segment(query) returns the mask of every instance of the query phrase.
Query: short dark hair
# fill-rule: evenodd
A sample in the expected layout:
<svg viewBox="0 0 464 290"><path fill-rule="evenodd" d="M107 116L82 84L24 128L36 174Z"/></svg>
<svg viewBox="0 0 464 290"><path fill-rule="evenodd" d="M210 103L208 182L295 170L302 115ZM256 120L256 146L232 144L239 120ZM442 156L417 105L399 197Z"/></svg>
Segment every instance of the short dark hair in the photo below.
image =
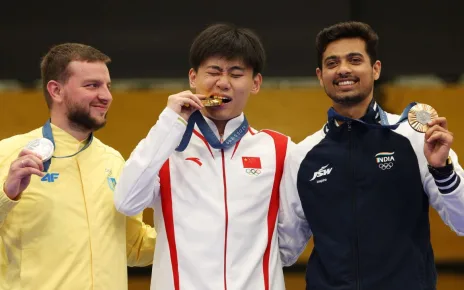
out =
<svg viewBox="0 0 464 290"><path fill-rule="evenodd" d="M337 40L347 38L361 38L365 43L365 48L370 60L372 66L377 59L377 49L379 38L377 34L368 24L361 22L350 21L348 22L342 22L323 29L317 35L316 40L316 44L318 67L322 70L322 60L323 54L330 43Z"/></svg>
<svg viewBox="0 0 464 290"><path fill-rule="evenodd" d="M222 23L218 23L209 26L196 36L191 46L189 59L191 67L196 71L203 62L210 57L218 56L223 57L229 60L236 59L242 60L245 64L253 69L253 75L261 73L264 67L266 57L264 48L258 36L251 30L247 28L239 28L232 24Z"/></svg>
<svg viewBox="0 0 464 290"><path fill-rule="evenodd" d="M43 90L48 107L51 108L52 104L52 99L47 89L47 85L50 80L54 80L66 83L70 76L68 68L69 63L73 61L100 62L107 64L111 62L110 58L97 49L88 45L77 43L64 43L52 47L42 59L40 67L41 69L41 74Z"/></svg>

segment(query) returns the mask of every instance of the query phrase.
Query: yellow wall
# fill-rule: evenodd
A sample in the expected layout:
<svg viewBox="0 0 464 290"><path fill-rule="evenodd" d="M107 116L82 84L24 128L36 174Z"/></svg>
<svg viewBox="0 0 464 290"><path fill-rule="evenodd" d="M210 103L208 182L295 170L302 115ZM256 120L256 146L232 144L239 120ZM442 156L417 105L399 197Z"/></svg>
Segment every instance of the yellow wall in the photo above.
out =
<svg viewBox="0 0 464 290"><path fill-rule="evenodd" d="M256 96L251 97L247 108L245 112L251 125L257 129L271 128L291 136L294 141L300 141L309 134L321 128L326 119L326 114L331 102L321 89L301 89L263 90ZM156 121L159 114L165 106L167 97L173 91L135 91L131 92L113 92L114 101L108 116L108 125L96 134L102 141L115 148L126 158L139 141L145 136L149 129ZM441 116L446 116L449 121L449 129L455 133L455 142L453 148L459 155L464 156L464 87L452 87L444 89L424 89L393 87L385 87L386 98L383 107L395 113L401 113L402 109L412 100L431 104ZM48 112L42 95L40 91L0 93L0 139L31 130L40 126L47 120ZM432 228L432 242L434 246L437 259L442 260L459 259L464 260L464 238L459 238L444 225L436 213L432 210L431 218ZM307 260L311 249L311 244L299 260L303 262ZM147 211L145 217L146 222L152 224L152 213Z"/></svg>

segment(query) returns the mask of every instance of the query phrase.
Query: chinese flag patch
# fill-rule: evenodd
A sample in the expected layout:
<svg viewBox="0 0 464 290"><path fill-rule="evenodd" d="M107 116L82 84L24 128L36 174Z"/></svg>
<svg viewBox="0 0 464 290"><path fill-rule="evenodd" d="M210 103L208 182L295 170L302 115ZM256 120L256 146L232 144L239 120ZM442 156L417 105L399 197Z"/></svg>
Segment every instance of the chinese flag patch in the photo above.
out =
<svg viewBox="0 0 464 290"><path fill-rule="evenodd" d="M261 162L259 157L242 157L242 161L243 165L244 168L248 168L261 169Z"/></svg>

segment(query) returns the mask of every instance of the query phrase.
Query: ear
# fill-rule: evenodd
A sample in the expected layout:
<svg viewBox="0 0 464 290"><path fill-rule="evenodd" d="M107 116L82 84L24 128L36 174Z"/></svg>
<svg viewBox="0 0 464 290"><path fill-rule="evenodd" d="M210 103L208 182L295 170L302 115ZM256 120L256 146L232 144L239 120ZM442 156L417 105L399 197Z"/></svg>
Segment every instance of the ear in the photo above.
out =
<svg viewBox="0 0 464 290"><path fill-rule="evenodd" d="M61 83L58 82L54 80L52 80L47 83L47 90L51 98L54 103L60 103L63 101L64 95L64 88Z"/></svg>
<svg viewBox="0 0 464 290"><path fill-rule="evenodd" d="M259 73L253 77L253 83L251 91L252 94L257 94L259 92L261 84L262 84L262 75Z"/></svg>
<svg viewBox="0 0 464 290"><path fill-rule="evenodd" d="M319 67L317 68L316 69L316 74L317 76L321 87L324 87L322 76L322 71Z"/></svg>
<svg viewBox="0 0 464 290"><path fill-rule="evenodd" d="M196 89L196 76L197 72L192 68L189 71L189 84L191 89Z"/></svg>
<svg viewBox="0 0 464 290"><path fill-rule="evenodd" d="M374 63L373 68L373 74L374 80L378 80L380 76L381 70L381 62L378 60Z"/></svg>

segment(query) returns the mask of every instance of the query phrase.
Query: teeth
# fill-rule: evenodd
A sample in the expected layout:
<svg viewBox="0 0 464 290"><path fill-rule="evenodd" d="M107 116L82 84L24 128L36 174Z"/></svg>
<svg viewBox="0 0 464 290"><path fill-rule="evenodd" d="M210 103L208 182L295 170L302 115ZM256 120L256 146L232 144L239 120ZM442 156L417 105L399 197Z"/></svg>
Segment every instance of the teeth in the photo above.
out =
<svg viewBox="0 0 464 290"><path fill-rule="evenodd" d="M224 97L219 95L212 95L208 98L211 99L230 99L228 97Z"/></svg>
<svg viewBox="0 0 464 290"><path fill-rule="evenodd" d="M226 103L231 101L232 100L228 97L218 96L214 96L215 99L221 99L223 103Z"/></svg>
<svg viewBox="0 0 464 290"><path fill-rule="evenodd" d="M352 81L343 81L338 83L339 86L348 85L352 85L356 82Z"/></svg>

